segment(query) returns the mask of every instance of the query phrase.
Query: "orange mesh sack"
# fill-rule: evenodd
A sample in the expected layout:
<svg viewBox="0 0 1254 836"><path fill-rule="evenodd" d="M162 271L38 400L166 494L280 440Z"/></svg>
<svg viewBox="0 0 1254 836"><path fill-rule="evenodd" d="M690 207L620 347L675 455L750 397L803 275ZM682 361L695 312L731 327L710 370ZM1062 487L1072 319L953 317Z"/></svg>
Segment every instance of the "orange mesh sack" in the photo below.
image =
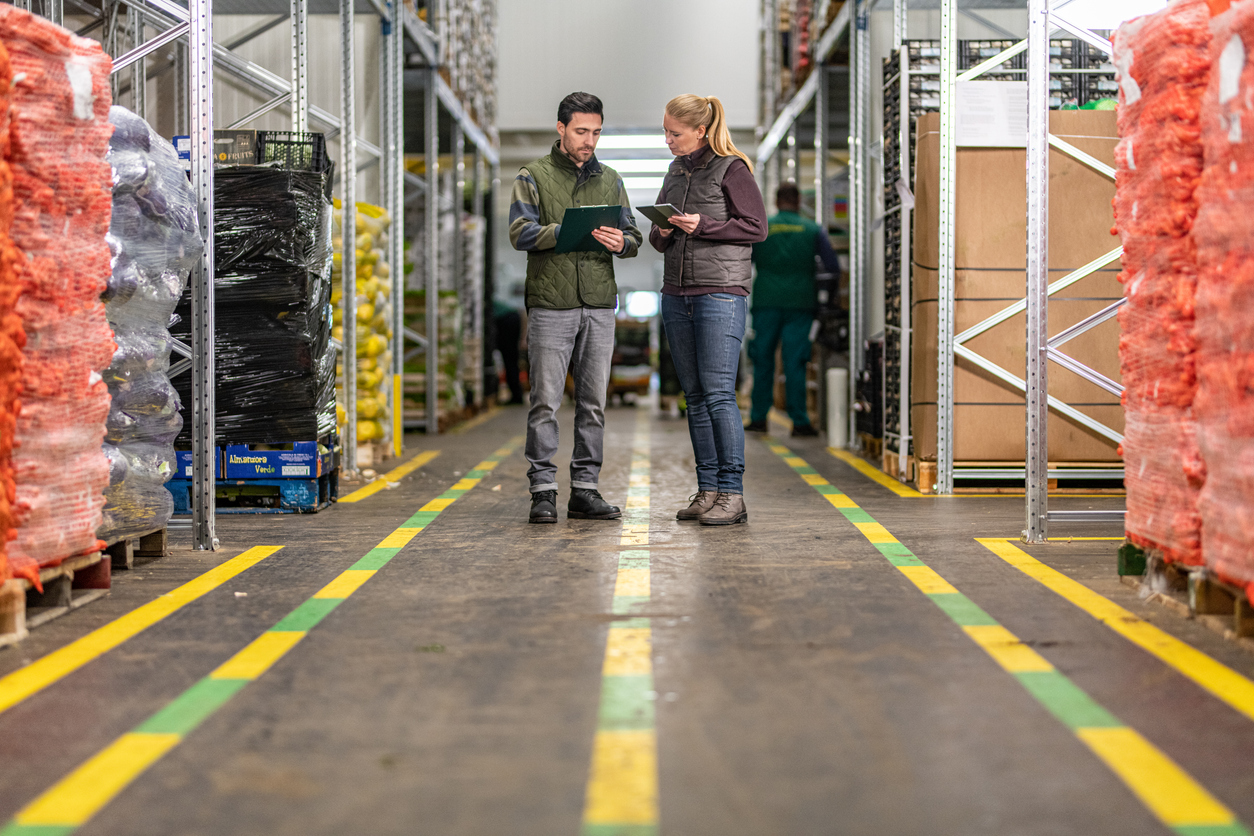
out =
<svg viewBox="0 0 1254 836"><path fill-rule="evenodd" d="M1197 191L1203 167L1200 121L1201 103L1209 75L1209 16L1205 0L1182 0L1157 13L1127 22L1116 32L1114 61L1119 79L1116 227L1125 248L1121 275L1126 302L1120 311L1120 356L1126 426L1122 447L1127 493L1126 535L1133 543L1162 552L1166 560L1195 566L1202 563L1201 517L1198 508L1200 489L1207 475L1197 443L1193 405L1197 390L1194 324L1198 253L1189 235L1198 216Z"/></svg>
<svg viewBox="0 0 1254 836"><path fill-rule="evenodd" d="M14 209L12 175L8 162L8 134L12 73L7 51L0 44L0 584L10 577L7 553L9 540L15 535L13 509L16 489L12 460L12 452L16 422L17 397L21 384L22 357L21 348L25 341L21 321L14 311L20 291L19 276L20 254L13 245L10 235Z"/></svg>
<svg viewBox="0 0 1254 836"><path fill-rule="evenodd" d="M112 129L108 122L110 61L97 43L77 37L50 22L8 5L0 6L0 41L8 50L14 80L8 140L15 206L11 238L24 257L20 270L21 295L15 306L26 335L13 459L16 478L17 536L8 549L12 573L38 581L38 568L94 549L110 467L101 448L109 406L108 390L99 373L109 365L115 347L100 298L110 274L110 252L105 240L111 213L111 170L105 158Z"/></svg>
<svg viewBox="0 0 1254 836"><path fill-rule="evenodd" d="M1205 563L1220 576L1254 593L1254 216L1254 52L1254 2L1240 2L1212 20L1212 74L1204 101L1202 125L1205 162L1199 194L1200 210L1194 231L1199 261L1197 297L1198 391L1195 408L1199 430L1199 442L1209 475L1200 499Z"/></svg>

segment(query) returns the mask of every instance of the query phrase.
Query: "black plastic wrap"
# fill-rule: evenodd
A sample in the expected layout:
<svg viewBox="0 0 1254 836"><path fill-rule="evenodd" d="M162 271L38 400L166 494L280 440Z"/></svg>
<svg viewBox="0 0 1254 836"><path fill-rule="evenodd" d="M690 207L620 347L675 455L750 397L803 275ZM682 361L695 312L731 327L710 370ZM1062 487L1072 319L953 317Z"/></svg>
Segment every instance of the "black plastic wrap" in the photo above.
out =
<svg viewBox="0 0 1254 836"><path fill-rule="evenodd" d="M99 537L110 542L142 534L165 525L172 512L171 496L162 486L174 474L174 441L183 425L179 395L168 376L172 344L168 325L186 286L189 273L203 251L194 196L173 147L133 113L115 105L110 112L110 121L115 127L108 156L114 175L113 206L108 242L112 255L112 274L103 297L117 347L110 367L102 374L112 396L104 449L110 464L110 480Z"/></svg>
<svg viewBox="0 0 1254 836"><path fill-rule="evenodd" d="M218 444L313 441L335 430L335 351L330 342L331 330L331 208L323 193L327 174L259 166L235 166L215 169L215 300L216 434ZM190 299L185 296L178 309L174 334L185 339L189 333ZM190 397L190 379L177 378L180 397ZM190 435L185 429L179 442L190 443Z"/></svg>

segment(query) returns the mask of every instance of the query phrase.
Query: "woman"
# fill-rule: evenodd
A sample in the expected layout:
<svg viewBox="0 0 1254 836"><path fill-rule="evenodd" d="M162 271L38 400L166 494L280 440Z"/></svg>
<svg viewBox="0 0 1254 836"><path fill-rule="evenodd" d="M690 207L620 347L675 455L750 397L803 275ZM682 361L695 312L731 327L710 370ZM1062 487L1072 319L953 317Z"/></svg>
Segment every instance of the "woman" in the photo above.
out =
<svg viewBox="0 0 1254 836"><path fill-rule="evenodd" d="M725 525L746 522L749 516L743 498L744 428L736 400L736 380L752 276L752 245L767 238L767 214L747 157L732 144L722 103L716 98L682 94L667 103L663 123L666 141L674 157L656 203L670 203L680 211L670 218L671 229L651 228L650 243L665 256L662 316L679 380L686 394L689 430L695 454L698 491L676 517L681 520L697 519L702 525Z"/></svg>

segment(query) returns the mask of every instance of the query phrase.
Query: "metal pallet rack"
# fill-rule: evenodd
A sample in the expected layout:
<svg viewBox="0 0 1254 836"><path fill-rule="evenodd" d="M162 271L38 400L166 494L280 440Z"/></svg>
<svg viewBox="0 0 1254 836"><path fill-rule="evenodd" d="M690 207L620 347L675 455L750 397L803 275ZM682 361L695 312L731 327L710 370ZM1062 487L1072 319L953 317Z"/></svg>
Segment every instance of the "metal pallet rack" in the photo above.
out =
<svg viewBox="0 0 1254 836"><path fill-rule="evenodd" d="M219 544L215 528L214 405L213 98L215 74L219 72L266 98L263 104L227 128L238 128L280 107L289 107L295 131L307 131L312 121L327 129L328 138L350 136L354 141L341 143L340 179L343 198L343 230L355 229L356 178L360 169L381 165L382 203L393 219L394 229L389 239L395 346L403 345L404 229L405 187L426 195L430 225L438 207L438 116L442 104L455 124L458 135L469 136L476 149L476 181L484 158L497 170L496 148L440 76L440 58L436 35L410 9L375 0L368 1L380 20L382 45L379 68L383 149L357 135L355 84L354 0L339 0L341 67L341 112L339 117L309 103L308 47L308 0L290 0L289 13L255 26L223 45L213 38L213 0L189 0L186 8L173 0L137 0L126 7L130 50L115 57L113 73L131 68L132 102L143 116L146 77L144 59L169 44L177 44L176 72L184 75L186 84L176 84L176 124L186 124L191 138L193 188L197 196L205 253L192 275L192 345L175 345L176 351L188 358L172 367L171 376L190 370L193 376L192 431L193 445L192 532L196 549L216 549ZM404 164L403 98L407 40L427 71L426 152L432 164L426 181L406 171ZM289 18L291 22L291 81L238 56L233 50ZM356 471L355 363L345 362L344 388L348 414L342 463L346 471ZM399 394L403 351L393 350L393 442L396 453L402 452ZM343 259L344 323L355 323L355 260ZM64 23L63 0L45 0L42 10L54 23ZM429 235L426 256L428 275L434 275L439 256L437 237ZM428 294L427 333L438 333L438 315L433 294ZM346 326L342 348L344 358L355 358L355 329ZM98 17L88 31L106 22L107 14L75 1L76 10ZM430 398L427 430L438 433L437 400ZM147 28L159 30L154 38L145 38ZM105 42L116 46L118 40L109 32ZM371 159L360 164L361 153Z"/></svg>

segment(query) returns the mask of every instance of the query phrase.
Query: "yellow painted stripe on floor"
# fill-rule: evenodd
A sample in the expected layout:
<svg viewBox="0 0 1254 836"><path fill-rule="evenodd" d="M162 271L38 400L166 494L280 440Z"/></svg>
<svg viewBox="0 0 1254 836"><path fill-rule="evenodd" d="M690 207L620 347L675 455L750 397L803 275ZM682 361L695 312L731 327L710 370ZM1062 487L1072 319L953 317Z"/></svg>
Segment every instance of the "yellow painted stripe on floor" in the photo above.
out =
<svg viewBox="0 0 1254 836"><path fill-rule="evenodd" d="M884 526L877 522L858 522L853 524L867 539L871 544L894 543L898 541Z"/></svg>
<svg viewBox="0 0 1254 836"><path fill-rule="evenodd" d="M1254 721L1254 682L1197 649L1174 637L1064 574L1044 564L1003 538L980 538L978 542L1013 566L1039 582L1114 631L1159 659L1237 711Z"/></svg>
<svg viewBox="0 0 1254 836"><path fill-rule="evenodd" d="M631 475L629 478L629 487L647 487L651 484L649 475Z"/></svg>
<svg viewBox="0 0 1254 836"><path fill-rule="evenodd" d="M181 741L181 735L128 733L84 763L24 808L14 819L19 825L48 825L77 826L84 823L109 802L136 777Z"/></svg>
<svg viewBox="0 0 1254 836"><path fill-rule="evenodd" d="M1011 673L1028 672L1046 672L1054 670L1053 666L1037 652L1023 643L1019 638L1001 625L963 626L965 632L1006 670Z"/></svg>
<svg viewBox="0 0 1254 836"><path fill-rule="evenodd" d="M608 634L607 645L603 668L603 676L622 676L651 674L651 628L611 628Z"/></svg>
<svg viewBox="0 0 1254 836"><path fill-rule="evenodd" d="M863 475L891 491L899 497L910 498L923 498L928 496L912 488L880 470L856 455L844 450L828 447L828 452L836 458L852 467Z"/></svg>
<svg viewBox="0 0 1254 836"><path fill-rule="evenodd" d="M630 496L626 498L625 508L648 508L650 504L648 496Z"/></svg>
<svg viewBox="0 0 1254 836"><path fill-rule="evenodd" d="M844 494L827 494L826 498L836 509L845 508L857 508L859 507L851 498Z"/></svg>
<svg viewBox="0 0 1254 836"><path fill-rule="evenodd" d="M376 574L376 570L346 570L315 594L312 598L329 599L343 599L350 596L372 577Z"/></svg>
<svg viewBox="0 0 1254 836"><path fill-rule="evenodd" d="M790 452L787 448L781 445L769 443L766 445L774 452L779 455L783 455Z"/></svg>
<svg viewBox="0 0 1254 836"><path fill-rule="evenodd" d="M233 656L210 674L212 679L237 679L254 680L263 674L307 634L302 631L267 631Z"/></svg>
<svg viewBox="0 0 1254 836"><path fill-rule="evenodd" d="M355 503L365 499L383 490L390 484L397 483L410 473L439 456L441 451L437 450L422 451L403 464L384 474L374 481L339 499L339 503Z"/></svg>
<svg viewBox="0 0 1254 836"><path fill-rule="evenodd" d="M473 469L487 472L495 469L500 462L496 460L486 460L476 465Z"/></svg>
<svg viewBox="0 0 1254 836"><path fill-rule="evenodd" d="M618 573L614 592L614 596L631 597L649 597L651 592L651 574L649 568L621 568Z"/></svg>
<svg viewBox="0 0 1254 836"><path fill-rule="evenodd" d="M451 490L469 490L476 486L481 480L476 477L474 478L465 478L461 479L452 486Z"/></svg>
<svg viewBox="0 0 1254 836"><path fill-rule="evenodd" d="M624 524L622 527L622 532L620 540L620 545L625 546L647 546L649 541L649 528L648 524Z"/></svg>
<svg viewBox="0 0 1254 836"><path fill-rule="evenodd" d="M818 474L801 474L801 478L809 485L813 486L830 484L825 478Z"/></svg>
<svg viewBox="0 0 1254 836"><path fill-rule="evenodd" d="M447 508L456 501L456 498L437 498L430 501L420 508L419 510L423 512L441 512Z"/></svg>
<svg viewBox="0 0 1254 836"><path fill-rule="evenodd" d="M584 819L586 824L653 824L657 819L657 760L655 732L651 730L598 731L594 740L591 777L588 787Z"/></svg>
<svg viewBox="0 0 1254 836"><path fill-rule="evenodd" d="M423 529L415 528L402 527L396 529L386 537L378 544L377 548L403 548ZM424 507L423 510L429 510Z"/></svg>
<svg viewBox="0 0 1254 836"><path fill-rule="evenodd" d="M283 546L255 546L209 571L54 652L0 679L0 713L66 676L216 588L280 550Z"/></svg>
<svg viewBox="0 0 1254 836"><path fill-rule="evenodd" d="M794 456L784 457L784 462L793 468L802 467L808 467L807 463L802 458Z"/></svg>
<svg viewBox="0 0 1254 836"><path fill-rule="evenodd" d="M1079 728L1076 733L1129 787L1142 803L1169 826L1196 825L1222 825L1234 822L1234 815L1172 760L1131 728Z"/></svg>
<svg viewBox="0 0 1254 836"><path fill-rule="evenodd" d="M959 591L928 566L898 566L898 570L904 575L921 591L925 594L953 594Z"/></svg>

